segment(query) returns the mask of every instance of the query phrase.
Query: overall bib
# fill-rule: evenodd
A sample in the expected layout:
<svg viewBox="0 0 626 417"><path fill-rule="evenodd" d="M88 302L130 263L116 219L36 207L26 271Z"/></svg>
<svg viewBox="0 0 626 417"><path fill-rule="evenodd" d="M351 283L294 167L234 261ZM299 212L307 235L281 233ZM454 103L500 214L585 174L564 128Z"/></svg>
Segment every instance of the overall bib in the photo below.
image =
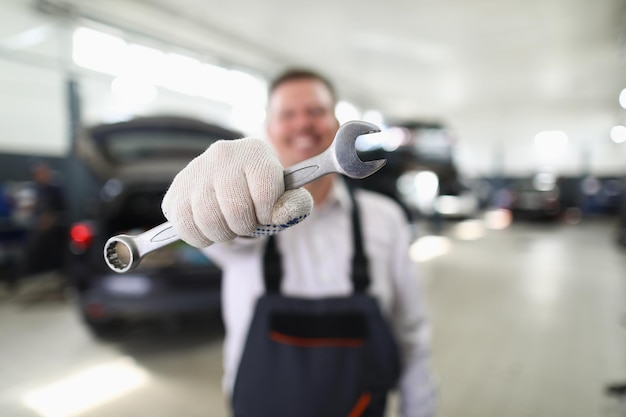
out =
<svg viewBox="0 0 626 417"><path fill-rule="evenodd" d="M238 370L232 399L235 417L383 417L388 391L395 386L399 377L400 369L397 345L375 299L366 293L370 283L363 245L358 211L353 194L350 189L352 201L352 225L354 245L354 256L352 262L352 281L354 290L351 295L313 299L287 297L280 293L282 274L281 256L277 249L274 237L269 237L264 256L264 280L266 293L258 300Z"/></svg>

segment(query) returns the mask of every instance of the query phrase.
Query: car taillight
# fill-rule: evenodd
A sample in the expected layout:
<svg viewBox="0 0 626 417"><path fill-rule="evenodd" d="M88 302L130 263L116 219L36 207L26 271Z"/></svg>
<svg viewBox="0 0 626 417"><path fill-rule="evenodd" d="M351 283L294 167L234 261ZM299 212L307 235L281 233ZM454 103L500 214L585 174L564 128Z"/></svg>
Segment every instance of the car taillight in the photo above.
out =
<svg viewBox="0 0 626 417"><path fill-rule="evenodd" d="M93 240L94 235L92 227L90 225L83 223L79 223L72 226L70 230L71 246L73 252L77 253L81 253L85 251L89 246Z"/></svg>

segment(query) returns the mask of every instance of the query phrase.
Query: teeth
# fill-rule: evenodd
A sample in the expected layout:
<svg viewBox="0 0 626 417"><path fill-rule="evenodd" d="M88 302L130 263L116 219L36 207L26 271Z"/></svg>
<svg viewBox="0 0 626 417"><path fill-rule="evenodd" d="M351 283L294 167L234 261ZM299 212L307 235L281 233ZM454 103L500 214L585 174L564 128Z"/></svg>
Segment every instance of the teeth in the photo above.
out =
<svg viewBox="0 0 626 417"><path fill-rule="evenodd" d="M296 149L302 151L310 150L310 149L314 148L316 142L314 138L310 136L299 136L294 138L293 142L295 150Z"/></svg>

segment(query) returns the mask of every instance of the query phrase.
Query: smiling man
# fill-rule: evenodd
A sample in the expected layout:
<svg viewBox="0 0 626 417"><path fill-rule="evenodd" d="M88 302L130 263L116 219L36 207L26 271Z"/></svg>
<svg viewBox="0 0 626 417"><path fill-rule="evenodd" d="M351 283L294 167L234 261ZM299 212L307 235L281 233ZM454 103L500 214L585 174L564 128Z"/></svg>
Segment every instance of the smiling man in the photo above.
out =
<svg viewBox="0 0 626 417"><path fill-rule="evenodd" d="M277 153L282 165L286 167L315 156L326 150L330 146L339 127L334 111L336 100L335 91L331 84L323 78L304 70L294 70L284 74L275 80L270 87L268 111L267 131L268 139ZM321 203L328 194L334 180L332 176L325 176L305 187L312 195L316 203Z"/></svg>
<svg viewBox="0 0 626 417"><path fill-rule="evenodd" d="M223 268L222 307L226 331L224 350L224 389L231 400L235 417L384 416L388 392L399 389L403 417L434 416L434 390L428 366L428 329L421 292L414 265L408 259L409 229L401 209L387 197L361 190L351 190L339 175L326 175L300 189L285 192L282 169L323 152L332 142L339 126L334 114L336 94L329 80L309 70L289 70L270 83L266 141L257 139L217 142L178 174L163 200L163 211L185 242L205 248L204 252Z"/></svg>

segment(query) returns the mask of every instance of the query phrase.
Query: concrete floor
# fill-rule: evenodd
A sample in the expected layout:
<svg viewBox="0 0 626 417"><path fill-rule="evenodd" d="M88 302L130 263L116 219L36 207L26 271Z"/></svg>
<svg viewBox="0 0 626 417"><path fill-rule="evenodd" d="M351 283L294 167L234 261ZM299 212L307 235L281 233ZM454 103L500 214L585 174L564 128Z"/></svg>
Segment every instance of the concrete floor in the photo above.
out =
<svg viewBox="0 0 626 417"><path fill-rule="evenodd" d="M626 379L626 355L625 330L620 322L626 309L626 254L612 243L612 222L596 221L576 225L524 223L501 230L486 229L481 221L447 226L443 237L420 239L415 254L431 253L418 264L423 273L433 328L433 365L439 385L441 417L517 417L530 416L566 417L626 416L625 405L603 396L605 383ZM103 343L95 341L82 326L70 302L55 295L54 289L38 288L44 280L25 287L17 297L0 296L0 417L57 417L80 416L220 417L228 415L220 389L222 330L218 319L183 327L176 325L138 327L121 342Z"/></svg>

